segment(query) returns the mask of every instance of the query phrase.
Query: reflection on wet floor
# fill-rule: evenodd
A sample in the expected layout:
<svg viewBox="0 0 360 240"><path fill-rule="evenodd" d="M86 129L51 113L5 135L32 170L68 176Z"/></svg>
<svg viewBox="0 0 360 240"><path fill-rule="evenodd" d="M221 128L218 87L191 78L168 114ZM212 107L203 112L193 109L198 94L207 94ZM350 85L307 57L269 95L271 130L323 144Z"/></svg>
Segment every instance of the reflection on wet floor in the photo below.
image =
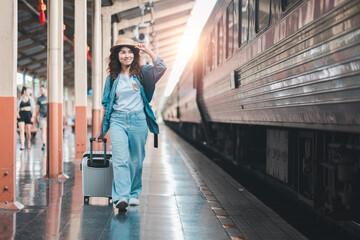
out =
<svg viewBox="0 0 360 240"><path fill-rule="evenodd" d="M74 161L74 135L70 129L65 129L63 143L64 173L70 177L64 180L44 179L46 164L46 155L41 150L41 144L39 133L33 141L32 149L21 151L17 147L16 183L17 201L26 206L20 212L0 211L0 235L6 239L143 239L230 239L197 186L185 164L173 146L167 128L163 128L159 139L160 149L153 148L152 137L148 138L143 174L143 192L140 198L140 206L134 207L129 207L126 213L118 213L107 198L90 198L89 204L84 204L81 186L80 160Z"/></svg>

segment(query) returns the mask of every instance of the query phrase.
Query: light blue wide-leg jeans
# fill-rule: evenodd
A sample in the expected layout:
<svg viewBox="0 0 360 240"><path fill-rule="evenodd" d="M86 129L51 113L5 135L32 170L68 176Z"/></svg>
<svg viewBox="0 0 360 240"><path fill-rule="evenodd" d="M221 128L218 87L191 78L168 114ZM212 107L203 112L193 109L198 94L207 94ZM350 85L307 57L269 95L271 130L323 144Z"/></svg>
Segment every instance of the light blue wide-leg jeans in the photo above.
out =
<svg viewBox="0 0 360 240"><path fill-rule="evenodd" d="M145 145L148 133L148 127L146 121L146 116L143 110L140 111L129 112L117 111L113 111L110 118L110 135L112 150L113 172L114 177L112 191L112 201L115 203L121 199L125 199L129 202L129 198L138 198L142 190L142 181L141 183L143 162L145 155Z"/></svg>

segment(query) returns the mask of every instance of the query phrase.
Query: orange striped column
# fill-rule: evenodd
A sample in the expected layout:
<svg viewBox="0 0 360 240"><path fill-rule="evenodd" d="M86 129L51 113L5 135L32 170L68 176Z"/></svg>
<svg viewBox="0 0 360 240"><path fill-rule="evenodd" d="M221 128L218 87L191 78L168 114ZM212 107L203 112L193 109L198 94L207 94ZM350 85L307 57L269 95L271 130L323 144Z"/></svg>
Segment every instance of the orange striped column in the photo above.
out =
<svg viewBox="0 0 360 240"><path fill-rule="evenodd" d="M8 212L3 211L3 212L1 215L0 221L0 225L2 229L0 231L1 235L1 239L14 239L16 230L16 211L6 211Z"/></svg>
<svg viewBox="0 0 360 240"><path fill-rule="evenodd" d="M47 173L45 177L54 178L63 178L64 176L62 172L62 102L60 102L60 95L62 95L63 84L62 75L62 66L63 62L62 57L62 19L62 8L63 3L62 0L53 0L48 3L48 78L48 134L48 156Z"/></svg>
<svg viewBox="0 0 360 240"><path fill-rule="evenodd" d="M76 151L75 156L77 159L81 158L83 154L86 150L87 136L87 120L86 116L87 98L87 38L86 34L87 26L86 15L87 13L86 0L78 0L74 1L75 7L75 73L75 145L76 143L75 150Z"/></svg>
<svg viewBox="0 0 360 240"><path fill-rule="evenodd" d="M16 176L16 143L17 137L16 132L17 128L16 124L17 106L16 92L17 72L17 17L18 5L17 1L0 1L0 10L2 18L0 25L1 30L0 33L0 68L1 76L0 80L1 84L0 93L0 107L1 111L0 124L2 127L0 133L0 151L1 155L0 160L0 209L19 209L24 208L22 204L16 202L15 182Z"/></svg>
<svg viewBox="0 0 360 240"><path fill-rule="evenodd" d="M59 45L59 52L58 56L59 70L58 75L59 73L58 84L58 117L59 115L58 122L58 141L59 145L58 154L58 171L59 173L58 178L63 178L65 179L69 177L63 173L63 122L64 124L63 118L64 120L63 111L63 99L64 99L63 95L64 91L63 68L63 60L64 58L63 53L64 45L63 36L64 32L63 31L59 31L58 37ZM58 18L58 26L61 28L63 25L64 20L63 19L63 0L58 0L58 9L59 13Z"/></svg>
<svg viewBox="0 0 360 240"><path fill-rule="evenodd" d="M112 13L109 8L104 8L103 6L102 11L102 62L102 80L101 78L102 84L102 88L101 93L103 90L105 85L105 81L108 74L107 73L108 62L105 59L110 55L111 41L111 17ZM107 144L107 148L110 152L111 149L111 143L110 139L109 130L105 137L106 138L108 139Z"/></svg>
<svg viewBox="0 0 360 240"><path fill-rule="evenodd" d="M100 127L100 121L101 107L102 109L101 102L101 81L100 77L101 73L101 1L94 1L93 14L93 19L92 50L93 48L92 55L92 82L93 102L92 107L93 105L92 114L92 136L94 137L98 134ZM94 150L100 150L98 144L94 144Z"/></svg>

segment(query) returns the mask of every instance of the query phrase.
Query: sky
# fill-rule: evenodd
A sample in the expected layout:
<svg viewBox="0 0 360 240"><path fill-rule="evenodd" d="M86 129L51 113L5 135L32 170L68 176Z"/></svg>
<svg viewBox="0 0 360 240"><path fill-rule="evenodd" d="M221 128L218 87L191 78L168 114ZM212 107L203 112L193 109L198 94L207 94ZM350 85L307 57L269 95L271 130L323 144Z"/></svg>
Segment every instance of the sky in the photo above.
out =
<svg viewBox="0 0 360 240"><path fill-rule="evenodd" d="M191 15L187 23L176 58L176 59L169 77L162 101L161 108L165 105L167 97L170 96L180 78L181 75L189 59L192 54L200 36L201 31L207 20L217 0L197 0L192 10Z"/></svg>

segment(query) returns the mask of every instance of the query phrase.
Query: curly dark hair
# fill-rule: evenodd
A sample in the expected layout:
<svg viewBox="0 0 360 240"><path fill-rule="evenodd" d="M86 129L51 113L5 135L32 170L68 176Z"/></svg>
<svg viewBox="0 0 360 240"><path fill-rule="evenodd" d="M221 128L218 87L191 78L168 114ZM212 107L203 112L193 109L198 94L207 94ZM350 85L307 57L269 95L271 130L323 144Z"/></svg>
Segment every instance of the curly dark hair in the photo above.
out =
<svg viewBox="0 0 360 240"><path fill-rule="evenodd" d="M121 71L121 64L119 60L118 55L120 51L123 47L118 47L112 51L108 59L107 58L108 63L108 67L107 71L110 76L111 82L112 83L114 82L118 75ZM134 53L134 59L130 67L130 76L137 75L141 74L142 69L141 62L140 52L137 48L130 46L126 46L131 49L132 53Z"/></svg>
<svg viewBox="0 0 360 240"><path fill-rule="evenodd" d="M21 94L22 96L27 89L27 87L23 86L22 91L21 89Z"/></svg>

